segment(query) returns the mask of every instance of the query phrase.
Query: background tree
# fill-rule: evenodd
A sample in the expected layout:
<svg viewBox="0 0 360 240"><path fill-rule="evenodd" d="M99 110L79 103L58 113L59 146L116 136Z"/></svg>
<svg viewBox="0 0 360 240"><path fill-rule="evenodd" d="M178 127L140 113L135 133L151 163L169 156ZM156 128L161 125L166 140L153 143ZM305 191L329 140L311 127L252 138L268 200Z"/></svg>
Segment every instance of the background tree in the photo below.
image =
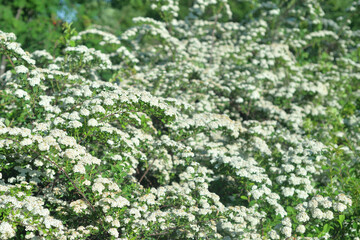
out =
<svg viewBox="0 0 360 240"><path fill-rule="evenodd" d="M49 0L45 1L41 0L0 0L0 26L2 31L15 33L17 37L17 41L21 43L23 48L30 52L39 49L45 49L51 52L55 48L56 40L62 35L62 21L58 18L57 13L61 6L58 0ZM6 65L5 56L0 56L1 61L0 70L0 75L5 72Z"/></svg>

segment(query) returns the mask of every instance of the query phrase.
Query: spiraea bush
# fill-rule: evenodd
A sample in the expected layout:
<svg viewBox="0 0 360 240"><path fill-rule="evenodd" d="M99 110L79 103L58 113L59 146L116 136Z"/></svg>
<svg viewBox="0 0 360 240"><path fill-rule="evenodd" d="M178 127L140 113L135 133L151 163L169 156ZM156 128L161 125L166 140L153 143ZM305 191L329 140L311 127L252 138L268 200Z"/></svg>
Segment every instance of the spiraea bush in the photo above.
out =
<svg viewBox="0 0 360 240"><path fill-rule="evenodd" d="M44 51L29 53L23 50L13 34L0 31L0 54L7 57L10 70L0 77L0 171L0 239L360 239L360 167L359 163L360 139L360 31L353 30L349 19L330 19L317 0L282 3L260 2L256 10L240 23L231 21L232 11L226 0L195 1L184 21L177 17L178 0L153 1L152 7L163 17L163 21L140 17L132 20L137 24L118 37L101 30L101 25L78 33L68 27L63 39L66 44L62 55L54 56ZM355 1L348 10L355 14L360 11L360 3Z"/></svg>

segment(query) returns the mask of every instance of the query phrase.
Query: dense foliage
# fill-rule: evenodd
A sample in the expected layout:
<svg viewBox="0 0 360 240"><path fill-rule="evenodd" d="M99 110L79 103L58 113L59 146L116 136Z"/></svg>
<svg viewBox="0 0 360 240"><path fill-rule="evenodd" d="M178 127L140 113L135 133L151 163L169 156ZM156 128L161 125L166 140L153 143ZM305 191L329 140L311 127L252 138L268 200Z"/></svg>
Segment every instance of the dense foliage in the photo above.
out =
<svg viewBox="0 0 360 240"><path fill-rule="evenodd" d="M32 51L36 49L40 46L49 50L53 47L54 42L61 36L61 25L57 17L57 12L59 1L57 0L49 0L45 1L39 0L0 0L0 22L1 30L4 31L14 32L18 38L17 40L23 44L23 48Z"/></svg>
<svg viewBox="0 0 360 240"><path fill-rule="evenodd" d="M259 1L241 21L233 21L232 5L225 0L193 1L183 17L178 0L153 0L150 7L162 20L146 17L134 17L132 27L123 32L120 37L101 30L96 25L78 33L67 24L61 37L62 47L53 53L42 50L26 53L11 32L0 31L0 54L6 57L10 68L0 78L0 239L360 239L360 232L360 125L360 33L350 18L360 10L360 2L354 0L346 10L348 17L340 18L316 0L267 2Z"/></svg>

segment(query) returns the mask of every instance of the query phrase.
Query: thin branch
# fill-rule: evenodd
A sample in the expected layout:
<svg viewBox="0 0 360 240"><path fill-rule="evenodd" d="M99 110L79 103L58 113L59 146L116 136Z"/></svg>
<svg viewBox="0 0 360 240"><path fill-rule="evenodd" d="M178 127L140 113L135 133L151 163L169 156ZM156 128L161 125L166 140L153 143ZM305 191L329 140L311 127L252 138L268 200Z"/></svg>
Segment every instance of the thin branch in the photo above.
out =
<svg viewBox="0 0 360 240"><path fill-rule="evenodd" d="M19 19L20 15L22 11L22 8L18 8L17 13L15 17L15 19Z"/></svg>
<svg viewBox="0 0 360 240"><path fill-rule="evenodd" d="M5 55L2 55L0 69L0 77L3 73L4 74L6 66L6 64L5 57L6 59Z"/></svg>
<svg viewBox="0 0 360 240"><path fill-rule="evenodd" d="M121 110L116 112L115 112L107 115L99 119L99 121L103 121L105 119L114 115L119 114L126 112L125 110ZM135 112L133 111L128 111L131 112Z"/></svg>
<svg viewBox="0 0 360 240"><path fill-rule="evenodd" d="M86 197L82 191L81 191L70 177L66 171L56 163L48 158L49 157L44 156L47 160L56 166L63 172L72 184L77 191L85 200L91 208L93 212L95 212L95 208L94 207ZM33 150L32 150L32 151L36 152Z"/></svg>
<svg viewBox="0 0 360 240"><path fill-rule="evenodd" d="M139 181L139 185L145 177L148 172L154 163L155 161L155 159L153 159L151 163L146 170L142 176Z"/></svg>
<svg viewBox="0 0 360 240"><path fill-rule="evenodd" d="M56 40L56 42L54 44L53 57L52 55L53 59L54 61L55 59L55 57L56 49L58 45L58 40Z"/></svg>
<svg viewBox="0 0 360 240"><path fill-rule="evenodd" d="M78 194L80 194L91 208L93 212L95 212L95 208L94 207L86 197L82 191L81 191L70 177L66 171L56 163L46 156L44 154L44 158L51 163L56 166L59 170L65 174L68 179L72 184L75 189L77 190ZM32 149L29 150L36 154L41 155L36 151ZM7 138L4 139L6 139L14 141L20 143L18 140L11 139Z"/></svg>
<svg viewBox="0 0 360 240"><path fill-rule="evenodd" d="M5 54L6 58L7 57L11 64L14 69L15 67L15 66L10 57L8 56L10 55ZM5 50L6 51L5 47L4 46L0 46Z"/></svg>
<svg viewBox="0 0 360 240"><path fill-rule="evenodd" d="M159 232L147 235L148 236L160 236L165 235L169 233L174 231L175 230L180 229L188 225L190 223L188 223L178 226L168 228L161 232ZM199 221L195 222L197 223L202 223L209 222L209 221L218 219L218 217L216 217L211 219ZM141 235L137 237L138 238L136 239L144 237L143 236L143 235ZM216 215L217 216L218 212Z"/></svg>

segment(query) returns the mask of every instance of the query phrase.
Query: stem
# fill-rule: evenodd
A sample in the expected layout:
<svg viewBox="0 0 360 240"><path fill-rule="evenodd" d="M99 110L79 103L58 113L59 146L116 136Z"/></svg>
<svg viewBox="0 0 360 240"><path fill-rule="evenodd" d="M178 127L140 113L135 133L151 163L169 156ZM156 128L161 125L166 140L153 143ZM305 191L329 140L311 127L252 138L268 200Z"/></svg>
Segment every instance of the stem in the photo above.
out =
<svg viewBox="0 0 360 240"><path fill-rule="evenodd" d="M146 170L142 176L139 181L139 185L140 184L150 169L154 163L155 159L153 159L151 163Z"/></svg>
<svg viewBox="0 0 360 240"><path fill-rule="evenodd" d="M105 116L100 119L99 120L99 121L103 121L105 119L114 115L123 113L126 111L121 110L107 115ZM133 111L128 111L131 112L135 112Z"/></svg>
<svg viewBox="0 0 360 240"><path fill-rule="evenodd" d="M147 235L148 236L162 236L168 234L173 230L181 229L182 228L188 225L189 223L185 224L179 226L168 228L164 230L161 232L159 232ZM218 219L218 217L214 217L214 218L206 220L198 221L195 223L202 223L209 222L209 221ZM141 235L140 235L135 239L143 239L143 234ZM167 239L169 239L168 237Z"/></svg>
<svg viewBox="0 0 360 240"><path fill-rule="evenodd" d="M48 158L49 157L44 156L46 160L47 160L53 164L64 173L69 180L80 195L81 195L91 208L93 212L95 212L95 208L94 207L86 197L82 191L81 191L70 177L66 171L56 163ZM36 151L32 150L33 151L35 152Z"/></svg>
<svg viewBox="0 0 360 240"><path fill-rule="evenodd" d="M91 208L93 212L95 212L95 208L94 207L86 197L85 195L78 187L70 177L66 171L56 163L46 156L44 155L43 157L48 161L57 167L60 171L64 173L68 179L72 184L75 189L76 189L78 194L80 194ZM42 155L36 151L32 149L30 149L30 151L38 155ZM8 138L4 138L6 139L14 141L18 143L21 143L17 140L10 139Z"/></svg>
<svg viewBox="0 0 360 240"><path fill-rule="evenodd" d="M0 77L3 73L4 74L6 66L5 55L2 55L0 67Z"/></svg>
<svg viewBox="0 0 360 240"><path fill-rule="evenodd" d="M14 69L15 67L15 65L14 64L9 56L10 55L5 54L6 58L7 57L11 64ZM0 46L5 50L6 52L6 48L4 46Z"/></svg>
<svg viewBox="0 0 360 240"><path fill-rule="evenodd" d="M22 11L22 8L18 8L17 13L15 17L15 19L19 19L20 15Z"/></svg>

